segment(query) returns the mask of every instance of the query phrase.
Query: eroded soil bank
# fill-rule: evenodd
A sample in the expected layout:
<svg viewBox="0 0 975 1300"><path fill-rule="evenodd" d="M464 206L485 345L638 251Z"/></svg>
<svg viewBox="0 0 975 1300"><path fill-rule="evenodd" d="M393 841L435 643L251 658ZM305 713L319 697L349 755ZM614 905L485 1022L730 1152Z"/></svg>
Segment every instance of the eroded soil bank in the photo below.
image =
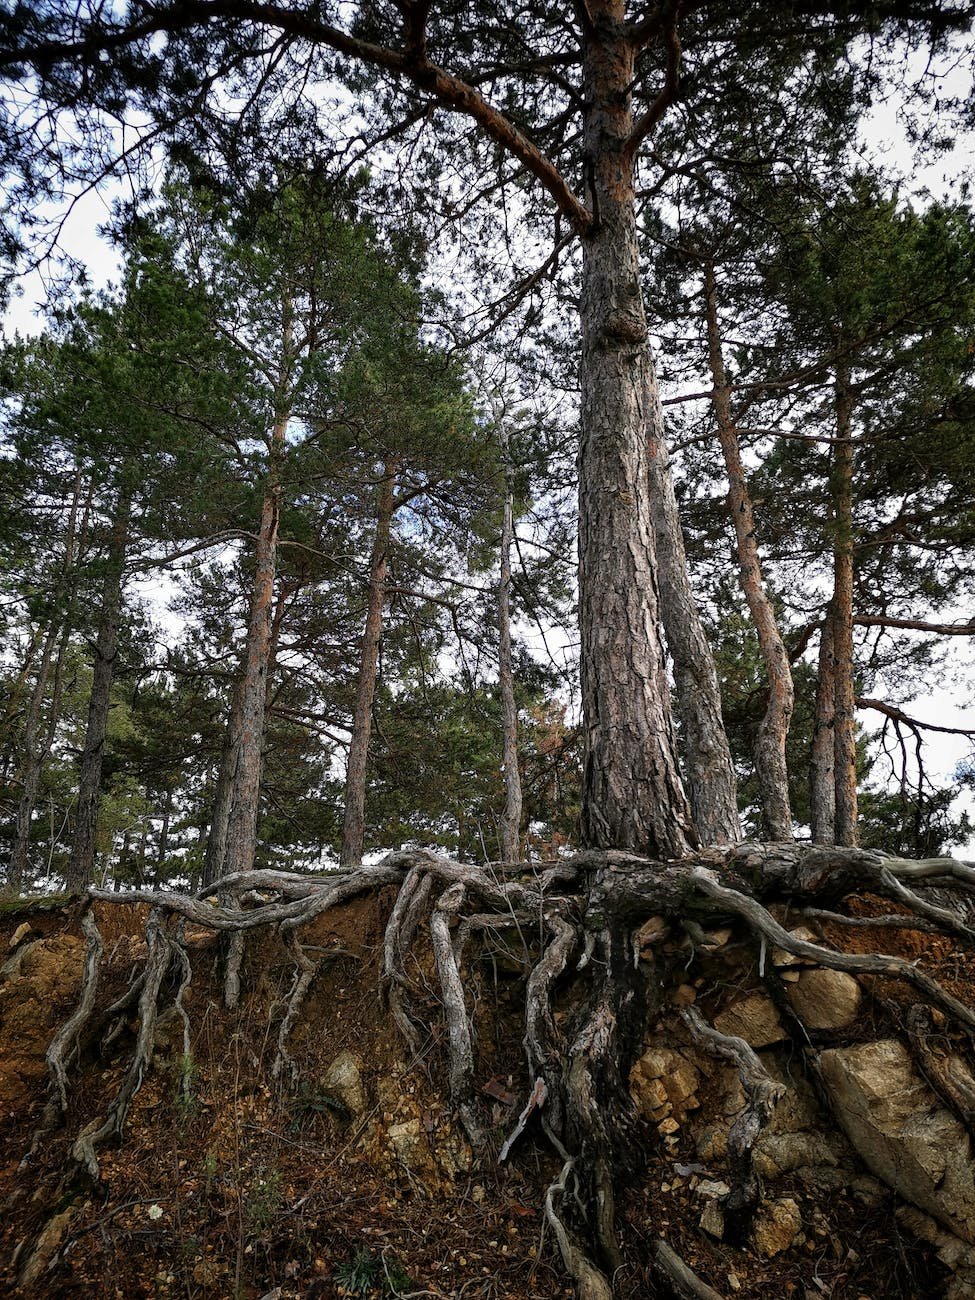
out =
<svg viewBox="0 0 975 1300"><path fill-rule="evenodd" d="M103 1022L86 1042L72 1076L66 1120L25 1159L49 1095L44 1050L77 999L85 947L75 906L7 911L0 926L0 1195L4 1204L0 1288L13 1295L114 1297L258 1297L421 1296L521 1300L572 1295L544 1217L544 1197L561 1164L532 1117L510 1160L500 1167L495 1157L530 1095L522 1047L525 982L539 939L529 931L478 941L465 954L466 995L475 1012L478 1102L489 1145L475 1156L449 1110L439 988L428 956L418 947L409 966L413 1000L427 1018L427 1037L411 1060L379 996L379 949L393 891L336 907L306 929L302 943L320 964L289 1041L295 1069L272 1074L275 1041L295 975L293 956L275 931L247 936L241 1005L231 1014L223 1006L221 940L210 933L186 931L194 978L183 999L190 1023L191 1051L183 1051L183 1022L175 1010L159 1018L152 1061L119 1142L99 1152L100 1180L93 1186L66 1158L76 1134L111 1105L139 1025L131 1015L108 1043ZM820 970L779 952L759 952L731 927L696 937L651 924L642 931L642 961L653 967L666 993L646 1023L646 1050L630 1078L638 1113L618 1207L624 1265L614 1281L622 1298L671 1294L652 1267L653 1243L661 1233L706 1282L723 1297L927 1297L972 1295L968 1254L975 1237L975 1189L968 1129L923 1078L910 1047L919 1034L963 1095L975 1085L944 1022L913 1023L904 987ZM691 1004L724 1032L746 1039L784 1092L754 1154L764 1198L746 1244L725 1242L729 1131L745 1100L736 1071L694 1044L680 1012ZM145 960L144 913L99 903L96 916L106 946L98 1000L106 1007L123 993ZM968 1003L975 993L971 959L948 940L889 930L880 937L886 951L917 961ZM876 932L833 929L822 937L849 951L878 949ZM799 1044L790 1037L788 1005L797 1005L811 1038ZM770 999L759 966L778 971L784 1005ZM570 1016L574 986L568 980L556 1015Z"/></svg>

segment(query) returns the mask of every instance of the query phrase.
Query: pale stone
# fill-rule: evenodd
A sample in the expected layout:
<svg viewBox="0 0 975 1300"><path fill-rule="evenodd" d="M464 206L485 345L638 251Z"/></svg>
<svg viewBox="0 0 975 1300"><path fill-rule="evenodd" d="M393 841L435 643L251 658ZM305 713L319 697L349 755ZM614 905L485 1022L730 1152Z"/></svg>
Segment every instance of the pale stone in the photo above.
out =
<svg viewBox="0 0 975 1300"><path fill-rule="evenodd" d="M717 1200L708 1200L700 1220L700 1227L709 1235L719 1241L723 1239L725 1227L724 1213Z"/></svg>
<svg viewBox="0 0 975 1300"><path fill-rule="evenodd" d="M728 1144L728 1128L719 1124L710 1124L700 1130L696 1136L696 1151L699 1159L703 1164L708 1164L724 1158L727 1154Z"/></svg>
<svg viewBox="0 0 975 1300"><path fill-rule="evenodd" d="M754 1049L769 1046L786 1039L787 1035L781 1024L777 1011L768 997L759 993L753 993L729 1006L715 1018L714 1024L719 1033L744 1039Z"/></svg>
<svg viewBox="0 0 975 1300"><path fill-rule="evenodd" d="M714 1199L722 1199L730 1194L730 1186L726 1183L719 1180L701 1179L697 1184L695 1190L698 1195Z"/></svg>
<svg viewBox="0 0 975 1300"><path fill-rule="evenodd" d="M658 1125L658 1132L666 1136L675 1133L680 1130L680 1125L673 1117L662 1120Z"/></svg>
<svg viewBox="0 0 975 1300"><path fill-rule="evenodd" d="M17 927L10 939L8 947L11 951L16 948L28 937L33 933L31 923L25 921L21 925Z"/></svg>
<svg viewBox="0 0 975 1300"><path fill-rule="evenodd" d="M806 959L790 953L779 947L774 947L772 954L772 964L779 968L784 968L802 964ZM800 926L788 932L794 938L809 943L819 943L817 937L808 927Z"/></svg>
<svg viewBox="0 0 975 1300"><path fill-rule="evenodd" d="M732 934L732 929L728 927L724 927L719 929L705 934L705 946L710 949L715 950L726 946L730 939Z"/></svg>
<svg viewBox="0 0 975 1300"><path fill-rule="evenodd" d="M855 1021L860 1011L862 1000L862 990L857 980L845 972L821 968L814 968L801 971L797 982L789 987L788 996L797 1014L809 1029L844 1029Z"/></svg>
<svg viewBox="0 0 975 1300"><path fill-rule="evenodd" d="M801 1228L801 1216L798 1204L793 1198L783 1198L764 1205L756 1216L752 1230L753 1244L760 1254L767 1257L782 1253L792 1245Z"/></svg>
<svg viewBox="0 0 975 1300"><path fill-rule="evenodd" d="M338 1054L327 1068L320 1081L323 1090L335 1096L353 1116L360 1116L367 1108L367 1098L361 1075L360 1063L357 1057L349 1051L345 1050Z"/></svg>
<svg viewBox="0 0 975 1300"><path fill-rule="evenodd" d="M754 1165L757 1173L764 1178L773 1178L785 1173L810 1167L835 1168L841 1164L840 1154L830 1135L822 1132L807 1132L775 1133L763 1132L756 1142L753 1154Z"/></svg>
<svg viewBox="0 0 975 1300"><path fill-rule="evenodd" d="M77 1214L77 1207L71 1206L50 1219L38 1235L32 1251L25 1263L18 1278L18 1285L29 1293L61 1245L71 1223Z"/></svg>
<svg viewBox="0 0 975 1300"><path fill-rule="evenodd" d="M650 1048L637 1062L630 1074L630 1090L635 1103L642 1114L659 1120L661 1108L674 1108L682 1113L699 1105L695 1095L700 1082L700 1074L681 1054L666 1048Z"/></svg>
<svg viewBox="0 0 975 1300"><path fill-rule="evenodd" d="M899 1041L893 1039L825 1051L820 1057L823 1078L833 1098L836 1114L851 1142L869 1169L907 1200L922 1209L968 1243L975 1242L975 1170L970 1139L962 1124L945 1109L917 1072L907 1048Z"/></svg>

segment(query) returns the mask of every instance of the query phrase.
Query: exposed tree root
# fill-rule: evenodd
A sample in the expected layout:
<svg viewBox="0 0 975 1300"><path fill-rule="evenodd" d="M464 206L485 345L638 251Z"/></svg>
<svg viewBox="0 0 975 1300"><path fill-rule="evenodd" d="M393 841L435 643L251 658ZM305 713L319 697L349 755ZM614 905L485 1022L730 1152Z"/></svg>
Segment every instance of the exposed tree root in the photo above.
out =
<svg viewBox="0 0 975 1300"><path fill-rule="evenodd" d="M695 1040L703 1045L705 1050L735 1064L748 1102L731 1126L728 1138L728 1152L732 1189L723 1206L725 1218L725 1239L736 1246L744 1243L761 1196L761 1185L752 1165L753 1146L786 1088L771 1078L753 1050L743 1039L723 1034L707 1024L695 1007L682 1008L681 1016Z"/></svg>
<svg viewBox="0 0 975 1300"><path fill-rule="evenodd" d="M277 1079L286 1068L294 1078L297 1074L297 1069L293 1060L286 1049L289 1035L320 964L308 957L296 937L292 934L287 938L295 963L295 976L288 999L285 1014L279 1027L276 1052L272 1068L272 1077Z"/></svg>
<svg viewBox="0 0 975 1300"><path fill-rule="evenodd" d="M413 960L426 920L446 1030L447 1067L452 1104L472 1143L484 1152L484 1125L475 1091L475 1026L465 990L464 960L472 934L508 929L519 933L527 962L524 1047L532 1094L499 1156L505 1160L519 1137L535 1121L562 1161L561 1173L546 1195L545 1215L580 1298L610 1300L621 1256L615 1230L614 1193L635 1129L628 1079L658 993L635 946L634 934L651 915L692 934L695 950L708 951L707 930L737 919L767 952L772 946L826 968L902 981L929 1007L975 1031L975 1013L918 967L895 956L846 953L792 934L774 915L774 905L787 903L791 913L834 924L939 933L975 946L975 933L958 913L924 895L933 890L975 891L975 866L941 859L914 863L854 849L747 844L709 850L683 862L654 863L627 853L584 853L543 868L478 868L426 850L394 852L372 866L315 875L260 870L226 877L196 896L156 891L90 891L92 899L149 906L146 966L124 995L103 1013L108 1041L118 1034L121 1017L137 1002L139 1028L128 1069L107 1114L87 1125L73 1142L72 1157L94 1180L98 1178L97 1148L120 1132L151 1057L156 1020L168 972L176 972L175 1007L183 1022L184 1054L189 1055L190 1025L182 1000L192 973L182 934L186 922L226 936L242 960L244 934L259 927L279 927L294 957L295 973L278 1033L272 1074L297 1073L287 1045L319 965L298 941L298 929L344 901L393 886L397 891L382 941L380 981L392 1018L415 1055L428 1035L412 1005L418 987L406 969ZM718 1033L694 1009L684 1009L684 1024L704 1050L735 1062L748 1100L728 1139L733 1189L724 1207L729 1240L743 1241L762 1192L751 1162L753 1147L781 1092L745 1041ZM53 1039L48 1055L55 1120L67 1107L70 1068L86 1029L95 1019L101 940L90 909L83 922L88 943L79 1006ZM713 1300L715 1293L661 1240L654 1248L655 1267L678 1295ZM975 1101L926 1047L925 1021L911 1022L929 1075L940 1073L940 1091L971 1124ZM904 912L877 918L850 917L841 910L844 897L863 890L888 898ZM240 996L240 965L227 962L228 1006ZM570 993L557 1016L556 999Z"/></svg>

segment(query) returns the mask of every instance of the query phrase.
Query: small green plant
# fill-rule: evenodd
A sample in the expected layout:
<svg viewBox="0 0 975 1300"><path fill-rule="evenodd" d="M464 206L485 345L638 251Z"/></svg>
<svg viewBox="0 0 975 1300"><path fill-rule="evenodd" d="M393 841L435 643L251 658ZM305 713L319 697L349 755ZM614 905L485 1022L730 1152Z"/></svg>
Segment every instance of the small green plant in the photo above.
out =
<svg viewBox="0 0 975 1300"><path fill-rule="evenodd" d="M300 1129L303 1121L307 1116L317 1114L334 1114L343 1119L350 1119L350 1111L341 1099L306 1082L302 1081L292 1102L293 1115L289 1125L290 1131L294 1132Z"/></svg>
<svg viewBox="0 0 975 1300"><path fill-rule="evenodd" d="M279 1171L275 1169L267 1172L250 1188L244 1207L244 1217L249 1235L260 1237L266 1236L281 1214L284 1202L281 1176Z"/></svg>
<svg viewBox="0 0 975 1300"><path fill-rule="evenodd" d="M383 1294L394 1298L400 1296L403 1292L414 1289L413 1280L396 1256L388 1256L384 1254L382 1258L383 1275Z"/></svg>
<svg viewBox="0 0 975 1300"><path fill-rule="evenodd" d="M367 1248L360 1247L349 1260L339 1266L332 1277L346 1296L364 1295L378 1286L382 1272L381 1265Z"/></svg>
<svg viewBox="0 0 975 1300"><path fill-rule="evenodd" d="M412 1280L396 1256L384 1255L377 1259L366 1247L360 1247L349 1260L339 1266L332 1276L343 1296L361 1296L376 1292L390 1300L394 1300L413 1285Z"/></svg>

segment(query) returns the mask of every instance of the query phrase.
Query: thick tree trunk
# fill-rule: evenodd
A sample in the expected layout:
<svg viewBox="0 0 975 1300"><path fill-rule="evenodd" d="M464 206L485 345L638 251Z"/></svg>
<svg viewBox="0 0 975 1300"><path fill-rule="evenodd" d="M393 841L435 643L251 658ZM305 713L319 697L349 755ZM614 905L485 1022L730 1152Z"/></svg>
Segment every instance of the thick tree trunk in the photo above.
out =
<svg viewBox="0 0 975 1300"><path fill-rule="evenodd" d="M857 840L857 792L853 634L854 541L852 500L854 461L851 426L853 404L849 367L841 362L836 369L835 388L836 441L834 447L833 498L834 520L834 586L831 617L833 634L835 813L835 843L842 845L855 845Z"/></svg>
<svg viewBox="0 0 975 1300"><path fill-rule="evenodd" d="M69 890L80 891L91 883L94 868L96 827L101 795L101 777L120 620L123 575L131 502L131 487L125 486L121 489L110 539L93 666L93 674L84 747L81 760L75 831L66 882Z"/></svg>
<svg viewBox="0 0 975 1300"><path fill-rule="evenodd" d="M821 629L813 737L810 766L810 816L812 839L816 844L831 844L835 842L835 811L834 716L834 662L832 608L830 604Z"/></svg>
<svg viewBox="0 0 975 1300"><path fill-rule="evenodd" d="M737 806L737 782L723 721L717 668L691 586L684 543L667 448L660 399L654 386L647 395L650 504L658 569L661 615L668 649L673 661L676 703L684 730L684 777L696 827L704 845L735 843L742 838Z"/></svg>
<svg viewBox="0 0 975 1300"><path fill-rule="evenodd" d="M582 835L587 845L635 849L668 859L683 856L698 840L679 775L659 617L655 550L648 498L647 404L655 392L638 266L632 161L628 138L633 128L630 89L635 73L633 48L623 30L624 6L620 0L593 0L588 7L592 21L585 54L586 152L595 221L583 240L581 406L581 440L579 466L580 662L585 748Z"/></svg>
<svg viewBox="0 0 975 1300"><path fill-rule="evenodd" d="M356 866L361 863L365 829L365 799L368 751L371 733L372 710L375 697L384 605L392 520L395 509L395 461L385 463L378 494L376 528L370 555L366 618L361 647L357 690L347 762L345 790L343 834L340 859L343 866Z"/></svg>
<svg viewBox="0 0 975 1300"><path fill-rule="evenodd" d="M502 856L506 862L521 862L521 823L523 802L518 753L518 723L513 670L510 614L511 568L511 552L513 541L513 504L509 468L506 462L500 558L499 607L499 685L502 709L503 747L503 768L505 792L505 811L501 826Z"/></svg>
<svg viewBox="0 0 975 1300"><path fill-rule="evenodd" d="M755 761L766 833L772 841L787 841L793 838L786 750L786 742L794 706L794 689L788 653L778 627L774 607L764 585L756 535L756 524L731 403L724 362L717 302L717 285L713 266L708 262L704 272L705 301L709 362L713 383L713 402L721 448L728 478L728 505L735 531L740 581L756 630L769 684L768 704L758 730L755 747Z"/></svg>

